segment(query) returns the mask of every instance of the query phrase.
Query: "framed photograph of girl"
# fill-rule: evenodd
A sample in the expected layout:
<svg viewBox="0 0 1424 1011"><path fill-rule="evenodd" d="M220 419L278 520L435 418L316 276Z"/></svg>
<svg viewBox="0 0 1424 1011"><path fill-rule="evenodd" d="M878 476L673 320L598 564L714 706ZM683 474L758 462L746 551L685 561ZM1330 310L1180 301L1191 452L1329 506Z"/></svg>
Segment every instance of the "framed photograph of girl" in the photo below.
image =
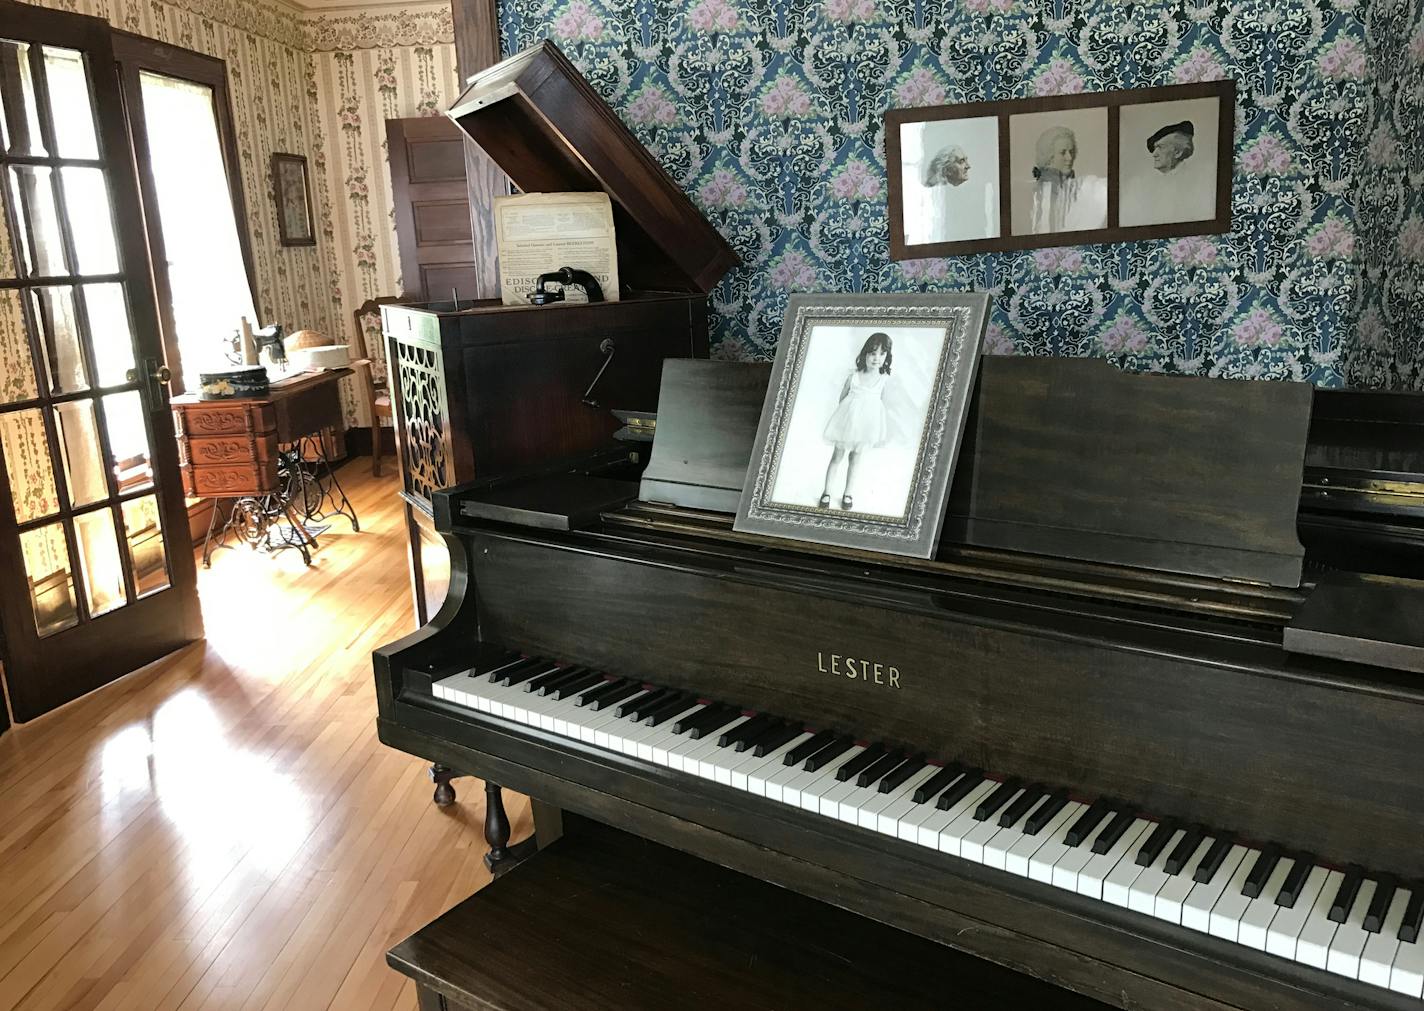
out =
<svg viewBox="0 0 1424 1011"><path fill-rule="evenodd" d="M991 298L982 293L928 293L920 294L846 295L791 295L734 530L928 559L934 554L971 396Z"/></svg>

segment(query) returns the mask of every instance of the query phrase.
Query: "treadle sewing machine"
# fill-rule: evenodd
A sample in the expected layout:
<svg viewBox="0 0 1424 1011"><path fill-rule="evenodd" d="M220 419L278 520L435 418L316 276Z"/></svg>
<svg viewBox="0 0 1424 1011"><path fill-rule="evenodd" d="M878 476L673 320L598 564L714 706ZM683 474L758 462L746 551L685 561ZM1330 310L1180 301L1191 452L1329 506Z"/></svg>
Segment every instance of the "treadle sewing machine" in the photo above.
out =
<svg viewBox="0 0 1424 1011"><path fill-rule="evenodd" d="M1317 393L1301 386L1124 375L1099 362L986 359L938 558L926 563L732 533L728 515L639 501L635 467L596 464L440 493L436 519L452 550L455 591L433 623L376 655L382 741L406 751L1124 1007L1421 1007L1424 891L1424 734L1424 583L1400 575L1424 573L1424 397Z"/></svg>
<svg viewBox="0 0 1424 1011"><path fill-rule="evenodd" d="M435 521L451 551L451 593L429 625L375 654L380 738L445 770L437 798L451 800L450 769L487 780L487 834L495 859L510 855L500 785L533 797L537 838L554 836L564 809L1122 1008L1424 1008L1424 776L1424 396L1314 392L1302 385L1125 375L1095 360L984 360L937 557L924 562L733 533L730 515L766 381L764 368L691 361L667 369L660 394L610 373L609 406L660 413L653 472L624 445L557 462L531 449L525 471L434 493ZM698 417L686 444L663 430L678 386L742 408ZM564 165L554 137L526 145ZM494 67L485 83L503 87L515 71Z"/></svg>

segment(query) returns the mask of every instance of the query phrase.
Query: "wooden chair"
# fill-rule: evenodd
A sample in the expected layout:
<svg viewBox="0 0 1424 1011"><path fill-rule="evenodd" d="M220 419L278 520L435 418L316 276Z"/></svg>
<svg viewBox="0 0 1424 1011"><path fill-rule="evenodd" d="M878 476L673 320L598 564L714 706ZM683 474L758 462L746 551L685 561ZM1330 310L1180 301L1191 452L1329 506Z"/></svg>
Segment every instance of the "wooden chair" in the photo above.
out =
<svg viewBox="0 0 1424 1011"><path fill-rule="evenodd" d="M393 419L393 409L389 383L389 372L384 360L384 345L379 309L381 305L398 303L400 299L393 297L381 297L366 300L353 313L355 335L352 346L352 360L366 362L355 366L358 373L358 385L364 388L370 417L370 430L373 461L372 472L374 476L381 476L381 437L382 419ZM382 352L378 360L369 353L372 344ZM381 374L377 375L378 364Z"/></svg>

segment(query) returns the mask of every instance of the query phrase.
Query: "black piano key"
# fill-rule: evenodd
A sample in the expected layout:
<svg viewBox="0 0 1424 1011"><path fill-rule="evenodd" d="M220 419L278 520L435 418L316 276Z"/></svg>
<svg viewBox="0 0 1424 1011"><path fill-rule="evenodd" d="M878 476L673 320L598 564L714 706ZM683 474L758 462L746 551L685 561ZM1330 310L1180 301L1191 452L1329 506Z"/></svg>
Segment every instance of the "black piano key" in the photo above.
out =
<svg viewBox="0 0 1424 1011"><path fill-rule="evenodd" d="M518 667L528 662L527 658L522 658L517 654L511 653L494 663L484 670L477 673L471 673L475 677L487 677L491 683L499 683L503 674L512 668Z"/></svg>
<svg viewBox="0 0 1424 1011"><path fill-rule="evenodd" d="M554 666L522 683L525 692L537 691L545 685L563 678L568 672L568 668Z"/></svg>
<svg viewBox="0 0 1424 1011"><path fill-rule="evenodd" d="M625 679L614 679L592 687L580 695L575 704L581 707L585 707L595 702L604 695L620 688L632 682Z"/></svg>
<svg viewBox="0 0 1424 1011"><path fill-rule="evenodd" d="M590 705L591 709L601 711L629 698L636 694L644 692L644 686L639 682L634 680L628 682L620 688L602 695Z"/></svg>
<svg viewBox="0 0 1424 1011"><path fill-rule="evenodd" d="M857 786L863 788L868 788L899 766L906 759L902 752L885 753L860 773L856 780Z"/></svg>
<svg viewBox="0 0 1424 1011"><path fill-rule="evenodd" d="M531 658L526 658L509 665L498 668L491 677L491 682L498 684L509 684L514 677L531 670L536 674L548 669L548 663Z"/></svg>
<svg viewBox="0 0 1424 1011"><path fill-rule="evenodd" d="M527 667L512 674L503 682L512 687L521 685L536 677L539 677L558 669L554 665L546 661L536 662Z"/></svg>
<svg viewBox="0 0 1424 1011"><path fill-rule="evenodd" d="M981 822L986 821L1008 803L1022 787L1022 781L1016 778L1010 778L1005 780L978 805L974 813L974 819Z"/></svg>
<svg viewBox="0 0 1424 1011"><path fill-rule="evenodd" d="M693 727L689 732L690 739L700 739L712 737L732 722L742 718L742 712L736 707L728 706L715 716L709 716L707 720Z"/></svg>
<svg viewBox="0 0 1424 1011"><path fill-rule="evenodd" d="M1314 855L1307 853L1300 853L1295 856L1295 862L1285 878L1280 892L1275 899L1275 905L1285 908L1294 908L1303 887L1315 863Z"/></svg>
<svg viewBox="0 0 1424 1011"><path fill-rule="evenodd" d="M1424 882L1415 882L1411 886L1411 895L1398 934L1398 939L1404 943L1417 943L1424 927Z"/></svg>
<svg viewBox="0 0 1424 1011"><path fill-rule="evenodd" d="M648 723L651 717L666 710L673 716L695 705L696 699L676 689L670 689L655 699L642 699L632 700L634 721L641 723Z"/></svg>
<svg viewBox="0 0 1424 1011"><path fill-rule="evenodd" d="M957 763L952 763L942 768L927 781L918 787L912 797L914 803L919 804L928 802L957 779L964 771L963 767Z"/></svg>
<svg viewBox="0 0 1424 1011"><path fill-rule="evenodd" d="M533 691L546 696L554 689L566 683L581 679L586 671L581 667L562 668L555 676L544 679L536 679L525 685L526 691Z"/></svg>
<svg viewBox="0 0 1424 1011"><path fill-rule="evenodd" d="M1364 871L1362 867L1356 864L1349 864L1346 869L1344 878L1336 894L1328 914L1328 919L1333 922L1342 923L1346 920L1363 882Z"/></svg>
<svg viewBox="0 0 1424 1011"><path fill-rule="evenodd" d="M1137 865L1145 867L1150 866L1158 857L1178 829L1179 825L1175 819L1166 819L1159 823L1149 834L1145 842L1140 848L1135 859Z"/></svg>
<svg viewBox="0 0 1424 1011"><path fill-rule="evenodd" d="M703 730L733 711L730 706L720 703L713 703L695 713L675 721L672 729L675 734L690 733L695 729Z"/></svg>
<svg viewBox="0 0 1424 1011"><path fill-rule="evenodd" d="M746 722L721 734L717 743L722 747L735 746L762 733L777 721L769 714L763 713L754 716ZM737 751L745 750L738 746Z"/></svg>
<svg viewBox="0 0 1424 1011"><path fill-rule="evenodd" d="M1230 836L1222 835L1215 838L1211 846L1193 874L1193 881L1200 883L1207 883L1213 879L1233 846Z"/></svg>
<svg viewBox="0 0 1424 1011"><path fill-rule="evenodd" d="M807 759L829 744L836 736L835 732L830 730L824 730L815 734L810 738L788 751L783 757L783 764L788 766L799 764Z"/></svg>
<svg viewBox="0 0 1424 1011"><path fill-rule="evenodd" d="M1367 910L1362 926L1365 931L1371 933L1381 933L1384 920L1392 903L1398 883L1394 875L1384 874L1377 879L1376 887Z"/></svg>
<svg viewBox="0 0 1424 1011"><path fill-rule="evenodd" d="M752 749L754 757L763 757L785 744L799 736L803 731L801 725L789 721L770 734L763 736Z"/></svg>
<svg viewBox="0 0 1424 1011"><path fill-rule="evenodd" d="M554 698L561 700L580 693L598 685L603 679L600 673L587 670L583 676L572 681L564 683L551 693Z"/></svg>
<svg viewBox="0 0 1424 1011"><path fill-rule="evenodd" d="M1282 852L1280 845L1272 843L1264 847L1243 884L1242 893L1249 898L1258 898L1281 858Z"/></svg>
<svg viewBox="0 0 1424 1011"><path fill-rule="evenodd" d="M907 760L881 779L878 785L878 793L888 793L898 788L914 775L924 769L926 765L926 755L920 754Z"/></svg>
<svg viewBox="0 0 1424 1011"><path fill-rule="evenodd" d="M1071 826L1065 838L1065 845L1071 848L1075 848L1087 840L1100 823L1111 814L1111 804L1104 798L1099 798L1093 802Z"/></svg>
<svg viewBox="0 0 1424 1011"><path fill-rule="evenodd" d="M789 724L784 720L773 718L765 728L758 733L750 736L736 743L735 748L736 752L752 751L755 755L755 748L765 740L768 740L786 728Z"/></svg>
<svg viewBox="0 0 1424 1011"><path fill-rule="evenodd" d="M659 704L673 693L670 688L653 689L641 696L623 701L617 704L615 708L615 716L631 718L636 722L640 713L654 707Z"/></svg>
<svg viewBox="0 0 1424 1011"><path fill-rule="evenodd" d="M874 744L865 748L861 753L838 768L836 772L836 778L838 782L844 782L858 774L880 758L886 750L882 744Z"/></svg>
<svg viewBox="0 0 1424 1011"><path fill-rule="evenodd" d="M1049 822L1053 820L1068 803L1069 799L1068 792L1060 789L1049 795L1048 799L1033 812L1025 823L1024 834L1031 836L1037 836Z"/></svg>
<svg viewBox="0 0 1424 1011"><path fill-rule="evenodd" d="M1000 813L998 823L1001 827L1010 827L1015 825L1037 805L1047 794L1047 790L1039 784L1031 784L1024 788L1021 794Z"/></svg>
<svg viewBox="0 0 1424 1011"><path fill-rule="evenodd" d="M959 803L984 782L984 771L976 767L968 769L962 777L940 795L936 802L936 809L941 810L947 810Z"/></svg>
<svg viewBox="0 0 1424 1011"><path fill-rule="evenodd" d="M849 735L841 735L824 748L807 759L804 766L805 771L812 772L819 771L844 754L854 745L854 739Z"/></svg>
<svg viewBox="0 0 1424 1011"><path fill-rule="evenodd" d="M649 711L643 722L650 726L660 726L697 704L695 699L687 695L683 695L666 702Z"/></svg>
<svg viewBox="0 0 1424 1011"><path fill-rule="evenodd" d="M1198 849L1205 835L1205 827L1199 824L1188 826L1184 835L1177 845L1168 856L1164 866L1165 872L1171 876L1175 876L1185 869L1188 862Z"/></svg>
<svg viewBox="0 0 1424 1011"><path fill-rule="evenodd" d="M1091 847L1091 852L1096 855L1101 855L1107 853L1133 823L1136 819L1136 813L1129 809L1123 809L1116 812L1110 822L1095 838Z"/></svg>

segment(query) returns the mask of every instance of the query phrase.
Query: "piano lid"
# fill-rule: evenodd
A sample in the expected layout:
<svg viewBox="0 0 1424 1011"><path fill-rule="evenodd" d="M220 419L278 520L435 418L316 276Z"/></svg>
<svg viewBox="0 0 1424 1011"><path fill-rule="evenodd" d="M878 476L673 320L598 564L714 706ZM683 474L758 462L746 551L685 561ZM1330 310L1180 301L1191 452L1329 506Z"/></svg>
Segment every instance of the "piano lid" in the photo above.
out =
<svg viewBox="0 0 1424 1011"><path fill-rule="evenodd" d="M556 46L547 40L476 75L447 113L524 192L606 192L612 200L621 276L629 287L646 291L709 292L740 259L727 242Z"/></svg>

